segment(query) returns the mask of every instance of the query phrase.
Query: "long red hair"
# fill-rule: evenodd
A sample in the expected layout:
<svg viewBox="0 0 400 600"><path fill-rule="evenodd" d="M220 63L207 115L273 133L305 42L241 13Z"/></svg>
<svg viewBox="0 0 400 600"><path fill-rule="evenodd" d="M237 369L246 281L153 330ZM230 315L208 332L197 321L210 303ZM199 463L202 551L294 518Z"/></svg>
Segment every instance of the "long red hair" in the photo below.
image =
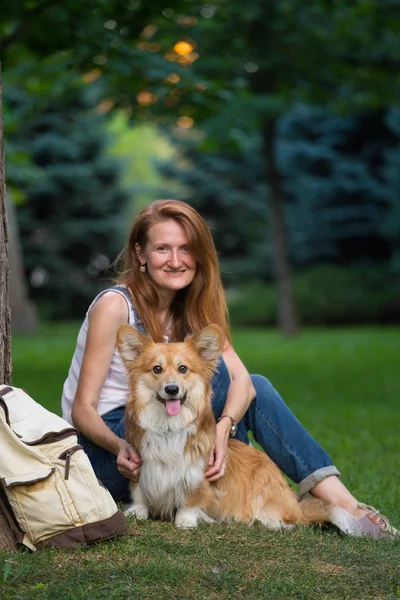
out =
<svg viewBox="0 0 400 600"><path fill-rule="evenodd" d="M183 201L171 200L158 200L145 208L139 213L130 230L127 243L119 258L122 262L122 269L118 277L118 282L126 285L132 295L135 308L147 331L156 342L163 342L163 329L157 314L159 303L157 287L147 273L140 271L140 266L135 247L136 243L143 249L148 241L148 231L154 224L172 219L183 227L188 237L189 245L197 264L196 275L188 287L178 291L170 308L173 324L171 341L183 341L187 335L196 332L213 323L219 325L223 332L225 339L231 341L229 329L226 301L221 279L218 256L210 230L206 222L194 208Z"/></svg>

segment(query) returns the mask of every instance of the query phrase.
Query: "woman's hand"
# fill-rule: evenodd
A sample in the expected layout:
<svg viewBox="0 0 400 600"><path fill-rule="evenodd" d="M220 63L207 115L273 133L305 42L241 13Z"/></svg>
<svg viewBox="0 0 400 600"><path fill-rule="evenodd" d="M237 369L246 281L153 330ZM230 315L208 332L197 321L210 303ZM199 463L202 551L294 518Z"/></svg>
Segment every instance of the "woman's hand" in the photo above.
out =
<svg viewBox="0 0 400 600"><path fill-rule="evenodd" d="M117 458L118 471L125 477L129 479L134 482L138 482L142 461L140 457L133 448L133 447L124 440L121 440L121 443Z"/></svg>
<svg viewBox="0 0 400 600"><path fill-rule="evenodd" d="M217 423L216 431L217 429L215 447L209 458L208 468L205 474L206 477L209 482L216 481L225 475L228 457L228 441L231 428L231 423L230 419L223 419Z"/></svg>

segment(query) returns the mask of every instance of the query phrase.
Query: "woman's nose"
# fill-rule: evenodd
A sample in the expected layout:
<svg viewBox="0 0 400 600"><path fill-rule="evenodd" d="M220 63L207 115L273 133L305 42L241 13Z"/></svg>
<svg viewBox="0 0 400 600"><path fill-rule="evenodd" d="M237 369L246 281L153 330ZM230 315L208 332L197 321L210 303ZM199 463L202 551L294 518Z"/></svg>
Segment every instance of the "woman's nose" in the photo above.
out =
<svg viewBox="0 0 400 600"><path fill-rule="evenodd" d="M172 250L171 252L169 261L172 267L174 268L178 268L181 264L181 260L179 254L177 250Z"/></svg>

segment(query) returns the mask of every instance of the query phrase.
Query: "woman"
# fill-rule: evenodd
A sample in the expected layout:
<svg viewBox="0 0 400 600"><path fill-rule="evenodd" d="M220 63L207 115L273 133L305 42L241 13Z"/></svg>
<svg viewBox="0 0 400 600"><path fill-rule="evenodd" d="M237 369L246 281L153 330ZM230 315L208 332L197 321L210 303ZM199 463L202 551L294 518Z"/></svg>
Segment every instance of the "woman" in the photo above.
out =
<svg viewBox="0 0 400 600"><path fill-rule="evenodd" d="M250 376L233 348L228 326L226 305L220 274L217 254L209 228L198 212L186 203L173 200L160 200L143 209L134 222L121 257L124 265L117 286L99 294L92 303L79 333L77 346L63 392L62 405L64 418L75 425L81 434L81 442L90 458L96 474L118 501L127 497L129 479L135 480L139 476L141 459L124 439L124 408L128 395L128 381L116 344L116 334L120 325L128 323L149 334L156 341L181 341L189 334L211 323L219 324L224 334L225 341L219 368L213 380L213 408L217 423L216 445L205 475L211 482L225 475L227 456L227 445L230 434L248 443L247 431L251 430L255 439L287 475L298 484L300 494L311 493L315 496L335 503L348 511L350 520L344 532L353 535L366 535L391 539L398 533L378 511L358 502L341 482L338 471L323 448L313 440L286 405L267 379L258 375Z"/></svg>

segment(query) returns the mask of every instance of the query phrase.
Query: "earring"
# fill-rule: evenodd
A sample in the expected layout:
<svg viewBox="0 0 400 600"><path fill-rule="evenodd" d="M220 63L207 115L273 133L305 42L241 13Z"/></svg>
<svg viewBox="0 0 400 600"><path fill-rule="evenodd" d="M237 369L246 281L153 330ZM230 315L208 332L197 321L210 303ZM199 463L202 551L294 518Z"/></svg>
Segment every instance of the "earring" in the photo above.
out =
<svg viewBox="0 0 400 600"><path fill-rule="evenodd" d="M146 263L142 263L144 264L141 264L140 269L140 271L144 273L145 271L146 273Z"/></svg>

